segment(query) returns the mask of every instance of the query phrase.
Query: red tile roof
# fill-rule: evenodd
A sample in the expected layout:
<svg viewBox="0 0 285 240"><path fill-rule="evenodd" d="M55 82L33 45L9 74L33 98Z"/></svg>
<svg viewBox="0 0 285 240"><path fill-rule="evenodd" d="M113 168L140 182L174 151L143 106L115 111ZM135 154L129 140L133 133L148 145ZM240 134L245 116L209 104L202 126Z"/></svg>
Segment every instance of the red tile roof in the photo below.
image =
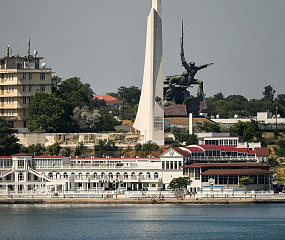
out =
<svg viewBox="0 0 285 240"><path fill-rule="evenodd" d="M247 153L248 151L248 149L246 148L237 148L235 149L239 151L237 152L243 153Z"/></svg>
<svg viewBox="0 0 285 240"><path fill-rule="evenodd" d="M23 153L19 153L12 155L13 156L33 156L31 154Z"/></svg>
<svg viewBox="0 0 285 240"><path fill-rule="evenodd" d="M238 148L234 146L226 146L208 145L190 145L186 147L179 147L181 148L176 147L175 150L181 154L184 155L186 154L188 156L189 154L187 150L185 154L185 149L189 150L192 152L200 152L215 150L219 150L225 152L238 152L243 153L254 154L257 152L254 150L249 150L248 152L247 148ZM178 149L180 150L177 150Z"/></svg>
<svg viewBox="0 0 285 240"><path fill-rule="evenodd" d="M118 99L109 95L96 95L92 98L94 99L98 98L99 100L103 100L102 99L106 101L117 101Z"/></svg>
<svg viewBox="0 0 285 240"><path fill-rule="evenodd" d="M174 150L183 156L189 156L192 154L190 152L183 150L179 147L173 147L172 149Z"/></svg>
<svg viewBox="0 0 285 240"><path fill-rule="evenodd" d="M167 116L188 116L187 112L186 105L180 104L173 104L175 105L171 105L164 108L164 115Z"/></svg>
<svg viewBox="0 0 285 240"><path fill-rule="evenodd" d="M221 151L232 152L234 151L235 152L239 151L238 150L235 146L218 146L218 147Z"/></svg>
<svg viewBox="0 0 285 240"><path fill-rule="evenodd" d="M258 157L268 157L269 155L269 148L265 147L266 148L255 148L257 158Z"/></svg>
<svg viewBox="0 0 285 240"><path fill-rule="evenodd" d="M55 158L56 159L63 158L63 156L35 156L34 158L38 159L45 158L50 158L48 159Z"/></svg>
<svg viewBox="0 0 285 240"><path fill-rule="evenodd" d="M219 150L219 147L221 146L213 145L198 145L201 147L206 150Z"/></svg>

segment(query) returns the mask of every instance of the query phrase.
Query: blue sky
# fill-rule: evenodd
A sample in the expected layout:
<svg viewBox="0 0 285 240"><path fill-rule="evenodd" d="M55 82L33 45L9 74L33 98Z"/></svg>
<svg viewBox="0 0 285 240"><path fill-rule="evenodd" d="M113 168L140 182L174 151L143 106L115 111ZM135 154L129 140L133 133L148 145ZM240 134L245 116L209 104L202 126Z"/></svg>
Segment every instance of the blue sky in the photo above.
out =
<svg viewBox="0 0 285 240"><path fill-rule="evenodd" d="M80 1L70 0L50 1L32 0L1 1L0 16L1 23L0 54L4 57L6 45L10 45L14 54L26 55L27 49L27 38L31 37L31 48L38 50L38 55L45 57L44 62L54 70L55 74L65 79L74 76L80 77L84 83L90 83L95 93L114 92L121 86L137 86L141 88L142 83L147 19L151 5L151 0L86 0ZM284 78L285 74L285 30L285 0L238 0L162 0L163 21L164 67L164 76L181 73L183 69L180 62L180 50L179 41L181 33L181 20L184 19L185 43L185 55L187 61L195 61L197 65L214 62L214 65L198 73L196 77L204 81L204 90L207 96L211 96L220 91L226 96L233 94L240 94L246 97L261 98L264 86L271 84L278 94L285 92ZM189 90L195 95L195 87Z"/></svg>

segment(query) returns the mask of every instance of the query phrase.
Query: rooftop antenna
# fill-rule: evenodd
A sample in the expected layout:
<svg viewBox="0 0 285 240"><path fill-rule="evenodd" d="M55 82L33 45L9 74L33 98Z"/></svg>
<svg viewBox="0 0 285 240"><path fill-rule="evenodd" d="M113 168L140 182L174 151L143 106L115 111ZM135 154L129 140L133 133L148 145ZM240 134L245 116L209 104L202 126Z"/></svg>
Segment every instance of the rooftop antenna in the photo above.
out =
<svg viewBox="0 0 285 240"><path fill-rule="evenodd" d="M28 57L30 57L30 38L28 38Z"/></svg>

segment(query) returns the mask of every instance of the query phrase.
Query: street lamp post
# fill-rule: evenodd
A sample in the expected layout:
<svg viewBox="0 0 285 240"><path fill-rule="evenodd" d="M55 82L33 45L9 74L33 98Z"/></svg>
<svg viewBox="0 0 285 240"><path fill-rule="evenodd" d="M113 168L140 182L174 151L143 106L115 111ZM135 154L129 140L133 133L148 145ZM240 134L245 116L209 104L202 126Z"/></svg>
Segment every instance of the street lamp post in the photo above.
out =
<svg viewBox="0 0 285 240"><path fill-rule="evenodd" d="M276 115L275 113L276 120L275 127L277 131L277 113L278 107L276 105Z"/></svg>

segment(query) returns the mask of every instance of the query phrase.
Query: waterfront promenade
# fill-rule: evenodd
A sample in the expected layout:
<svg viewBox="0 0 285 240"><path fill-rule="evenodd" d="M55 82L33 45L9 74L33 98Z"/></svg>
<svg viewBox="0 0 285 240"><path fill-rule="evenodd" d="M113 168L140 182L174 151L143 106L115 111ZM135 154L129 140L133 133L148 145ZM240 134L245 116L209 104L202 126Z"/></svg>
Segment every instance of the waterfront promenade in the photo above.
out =
<svg viewBox="0 0 285 240"><path fill-rule="evenodd" d="M262 198L219 198L215 199L197 198L185 198L187 199L179 198L166 198L162 199L157 197L149 198L116 198L112 197L108 198L60 198L54 197L56 198L33 197L16 197L11 198L7 197L0 197L0 204L264 204L285 203L285 195L274 195L274 196Z"/></svg>

